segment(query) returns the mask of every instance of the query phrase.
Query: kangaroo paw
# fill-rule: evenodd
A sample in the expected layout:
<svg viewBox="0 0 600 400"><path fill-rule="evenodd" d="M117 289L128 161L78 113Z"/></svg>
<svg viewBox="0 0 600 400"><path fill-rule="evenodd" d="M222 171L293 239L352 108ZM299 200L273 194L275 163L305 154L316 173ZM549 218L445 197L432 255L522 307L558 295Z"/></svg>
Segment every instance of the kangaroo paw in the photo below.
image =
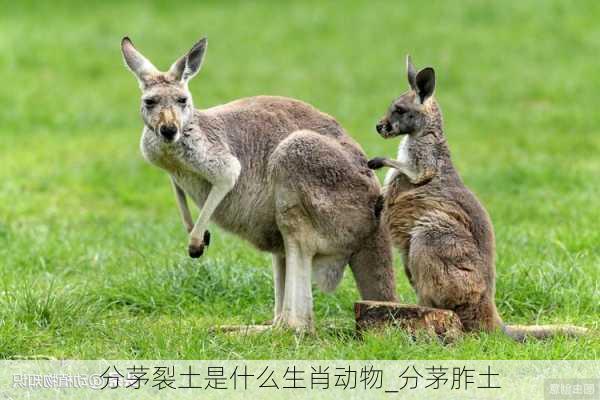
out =
<svg viewBox="0 0 600 400"><path fill-rule="evenodd" d="M210 240L211 236L209 230L205 231L203 239L204 244L207 248L210 244Z"/></svg>
<svg viewBox="0 0 600 400"><path fill-rule="evenodd" d="M204 238L204 240L199 240L196 238L191 237L188 247L188 253L191 258L198 258L203 255L205 246L207 246L206 239L207 236L205 231Z"/></svg>
<svg viewBox="0 0 600 400"><path fill-rule="evenodd" d="M188 253L191 258L198 258L203 255L204 250L204 246L203 244L199 246L195 246L191 244L188 247Z"/></svg>
<svg viewBox="0 0 600 400"><path fill-rule="evenodd" d="M368 167L369 168L374 170L382 168L384 165L384 160L386 160L382 157L377 157L368 161L367 165Z"/></svg>

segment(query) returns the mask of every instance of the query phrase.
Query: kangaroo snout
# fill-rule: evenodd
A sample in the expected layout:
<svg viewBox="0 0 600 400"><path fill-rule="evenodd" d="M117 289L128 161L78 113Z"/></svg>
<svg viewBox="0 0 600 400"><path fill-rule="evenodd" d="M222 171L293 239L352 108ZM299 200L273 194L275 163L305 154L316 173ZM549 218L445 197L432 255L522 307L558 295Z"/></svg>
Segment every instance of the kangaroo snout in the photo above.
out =
<svg viewBox="0 0 600 400"><path fill-rule="evenodd" d="M160 135L165 139L169 141L173 141L178 131L177 125L173 124L164 124L160 126L159 131Z"/></svg>
<svg viewBox="0 0 600 400"><path fill-rule="evenodd" d="M378 133L383 134L391 130L391 126L390 126L389 122L385 121L381 121L376 124L376 129Z"/></svg>

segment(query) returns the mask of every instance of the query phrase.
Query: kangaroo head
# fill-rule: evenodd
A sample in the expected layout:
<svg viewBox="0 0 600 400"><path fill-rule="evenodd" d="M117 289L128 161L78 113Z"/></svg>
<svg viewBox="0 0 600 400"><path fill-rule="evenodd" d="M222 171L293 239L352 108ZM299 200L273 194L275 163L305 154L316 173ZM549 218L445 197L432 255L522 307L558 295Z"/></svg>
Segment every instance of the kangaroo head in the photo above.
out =
<svg viewBox="0 0 600 400"><path fill-rule="evenodd" d="M414 67L409 56L407 56L407 69L408 81L410 89L392 102L384 117L377 123L376 127L377 131L382 137L387 138L405 134L418 134L434 120L440 118L439 110L433 97L435 86L435 72L433 68L427 67L417 72Z"/></svg>
<svg viewBox="0 0 600 400"><path fill-rule="evenodd" d="M191 95L188 88L188 82L200 69L207 45L207 39L203 38L194 45L186 54L175 61L167 72L161 72L135 48L131 40L126 36L121 43L121 48L126 65L131 70L138 80L142 92L141 103L141 115L145 126L166 142L176 142L180 137L182 131L192 118L194 110Z"/></svg>

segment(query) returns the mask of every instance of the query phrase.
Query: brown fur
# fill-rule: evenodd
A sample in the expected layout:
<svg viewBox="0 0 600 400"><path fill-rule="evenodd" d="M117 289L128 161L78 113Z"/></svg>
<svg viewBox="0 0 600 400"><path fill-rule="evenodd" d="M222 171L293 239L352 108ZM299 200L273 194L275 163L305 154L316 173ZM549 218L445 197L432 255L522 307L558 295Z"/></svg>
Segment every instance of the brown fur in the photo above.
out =
<svg viewBox="0 0 600 400"><path fill-rule="evenodd" d="M544 337L557 333L576 334L584 332L581 328L569 326L504 326L495 306L495 242L492 224L487 212L472 192L466 188L453 165L443 131L442 115L433 96L435 76L431 68L416 73L409 59L408 64L410 90L394 101L385 117L378 123L378 130L382 136L389 137L406 134L399 151L399 160L395 161L379 158L370 161L369 165L374 168L385 166L397 168L386 178L384 219L391 233L394 245L401 251L407 275L418 296L419 303L425 306L455 310L467 331L502 329L513 338L521 340L527 336Z"/></svg>

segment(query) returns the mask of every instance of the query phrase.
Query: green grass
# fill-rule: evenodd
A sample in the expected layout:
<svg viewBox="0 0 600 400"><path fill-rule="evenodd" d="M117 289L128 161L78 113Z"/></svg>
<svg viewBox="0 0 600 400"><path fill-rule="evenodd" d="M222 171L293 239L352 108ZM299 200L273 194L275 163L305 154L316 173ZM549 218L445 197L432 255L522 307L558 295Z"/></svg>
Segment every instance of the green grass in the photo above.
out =
<svg viewBox="0 0 600 400"><path fill-rule="evenodd" d="M41 355L71 358L335 358L598 359L600 355L599 323L600 207L600 121L599 102L600 3L593 1L570 3L542 0L522 0L511 3L422 1L354 2L159 2L154 4L106 2L101 5L54 2L1 2L0 7L0 122L0 358ZM446 130L456 163L465 180L487 206L495 225L497 242L497 304L505 321L516 323L573 323L597 330L591 337L516 344L501 335L474 335L450 346L419 340L416 344L397 331L369 335L361 341L354 338L352 304L359 297L349 273L335 295L316 294L317 335L299 338L284 332L242 338L209 332L215 324L260 322L271 318L272 300L270 257L214 227L211 248L200 261L186 257L186 239L166 175L143 161L137 147L142 126L138 113L139 94L136 82L120 61L119 42L124 33L130 35L142 51L164 69L202 35L209 35L209 47L203 70L191 85L197 107L207 107L248 95L279 94L302 99L335 116L371 155L393 155L398 142L381 140L374 132L374 125L393 98L405 90L404 55L410 51L417 66L434 65L438 73L437 97L444 111ZM397 259L398 292L403 301L415 302Z"/></svg>

